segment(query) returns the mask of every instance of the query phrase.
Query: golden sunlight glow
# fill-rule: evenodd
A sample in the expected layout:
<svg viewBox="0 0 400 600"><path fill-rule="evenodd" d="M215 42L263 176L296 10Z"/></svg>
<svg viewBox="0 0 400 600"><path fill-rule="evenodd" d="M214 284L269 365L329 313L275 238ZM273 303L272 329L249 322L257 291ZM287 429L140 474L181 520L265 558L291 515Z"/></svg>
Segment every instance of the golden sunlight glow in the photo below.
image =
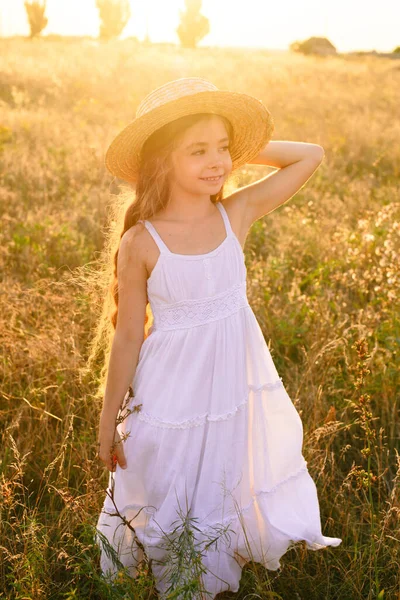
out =
<svg viewBox="0 0 400 600"><path fill-rule="evenodd" d="M400 20L400 3L396 0L382 0L378 3L371 0L326 0L322 2L318 0L282 0L276 3L265 0L247 0L243 2L228 0L203 0L202 12L210 21L210 34L200 42L200 46L239 46L262 47L274 49L287 49L290 43L296 40L303 40L311 36L325 36L334 44L339 52L355 50L373 50L390 52L399 44L398 27ZM143 41L147 32L152 42L179 42L175 31L179 21L179 10L184 9L184 0L130 0L132 15L122 37L134 36ZM98 35L98 20L95 0L47 0L47 15L50 22L43 34L54 33L66 35ZM0 34L6 36L18 34L25 35L28 31L23 0L0 0Z"/></svg>

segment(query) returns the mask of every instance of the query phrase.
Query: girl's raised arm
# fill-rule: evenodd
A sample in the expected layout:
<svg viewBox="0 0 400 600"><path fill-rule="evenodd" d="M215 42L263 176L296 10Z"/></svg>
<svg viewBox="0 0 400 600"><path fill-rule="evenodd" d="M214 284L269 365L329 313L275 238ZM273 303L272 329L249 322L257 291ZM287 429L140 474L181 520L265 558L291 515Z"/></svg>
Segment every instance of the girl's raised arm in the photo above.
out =
<svg viewBox="0 0 400 600"><path fill-rule="evenodd" d="M259 164L279 168L265 177L234 192L231 196L235 203L243 204L243 217L247 230L254 222L270 212L288 200L303 187L317 169L324 158L324 150L322 146L312 143L289 141L270 141L265 147L249 164Z"/></svg>

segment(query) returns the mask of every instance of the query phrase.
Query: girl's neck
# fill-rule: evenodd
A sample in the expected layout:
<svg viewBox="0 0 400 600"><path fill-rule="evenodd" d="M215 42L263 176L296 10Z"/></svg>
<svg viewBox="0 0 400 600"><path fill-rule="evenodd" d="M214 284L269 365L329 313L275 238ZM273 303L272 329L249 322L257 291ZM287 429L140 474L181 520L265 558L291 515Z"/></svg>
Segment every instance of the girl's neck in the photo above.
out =
<svg viewBox="0 0 400 600"><path fill-rule="evenodd" d="M190 203L181 201L177 202L170 201L167 208L156 213L153 218L159 220L180 222L189 224L207 220L208 218L212 217L217 209L209 196L208 200L201 200L201 202L194 202Z"/></svg>

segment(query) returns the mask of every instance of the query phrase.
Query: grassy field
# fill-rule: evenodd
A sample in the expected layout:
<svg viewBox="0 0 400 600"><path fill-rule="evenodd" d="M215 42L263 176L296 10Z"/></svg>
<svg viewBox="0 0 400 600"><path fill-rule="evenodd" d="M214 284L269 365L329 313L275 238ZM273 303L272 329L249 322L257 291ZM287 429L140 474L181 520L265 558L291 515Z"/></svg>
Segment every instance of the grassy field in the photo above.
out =
<svg viewBox="0 0 400 600"><path fill-rule="evenodd" d="M111 588L101 579L93 533L109 476L94 454L100 403L95 395L99 372L82 375L101 299L88 290L87 279L102 249L110 204L120 188L103 167L104 152L114 135L134 117L137 104L150 90L172 78L194 75L207 77L219 87L249 93L264 101L275 120L274 140L299 140L323 145L326 159L305 187L291 200L253 225L245 246L249 297L284 383L304 422L304 454L318 489L324 534L344 539L340 547L308 553L301 545L284 555L282 572L270 572L251 562L244 568L238 599L329 600L400 599L399 475L400 284L399 263L400 241L400 65L390 59L337 57L327 59L261 51L211 49L181 50L166 46L142 46L129 41L105 45L0 39L0 207L2 219L0 252L1 270L1 440L0 597L10 599L142 599L155 597L150 573L144 572L136 582L123 578ZM270 172L268 167L249 165L241 169L233 185L242 186Z"/></svg>

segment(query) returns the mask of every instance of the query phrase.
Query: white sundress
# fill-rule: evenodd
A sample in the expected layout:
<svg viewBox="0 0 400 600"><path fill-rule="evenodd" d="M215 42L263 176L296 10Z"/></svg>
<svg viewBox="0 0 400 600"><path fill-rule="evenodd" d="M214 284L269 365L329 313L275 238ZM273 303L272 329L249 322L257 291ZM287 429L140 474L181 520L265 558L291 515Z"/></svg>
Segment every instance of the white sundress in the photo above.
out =
<svg viewBox="0 0 400 600"><path fill-rule="evenodd" d="M134 577L144 552L136 543L131 530L115 514L115 507L129 521L152 563L152 571L161 598L168 588L168 566L162 563L167 548L162 541L183 521L178 512L194 519L196 543L203 553L202 564L206 571L201 578L209 599L224 590L238 591L242 567L250 560L262 563L267 569L278 570L280 557L297 542L304 540L310 550L339 545L342 539L322 535L317 490L302 453L303 435L302 421L279 376L258 322L246 296L246 268L243 250L231 227L228 215L222 203L217 205L225 224L226 238L218 247L206 254L186 255L170 252L150 221L143 221L159 248L160 255L147 283L148 297L154 318L151 334L143 341L132 386L133 394L125 397L126 417L117 427L121 435L131 432L123 443L128 468L123 469L118 465L110 477L104 504L96 526L117 551L120 560ZM117 571L96 532L96 541L101 546L101 571L112 579ZM218 542L204 550L206 542L219 536ZM113 487L114 506L109 495ZM221 526L227 533L221 536Z"/></svg>

